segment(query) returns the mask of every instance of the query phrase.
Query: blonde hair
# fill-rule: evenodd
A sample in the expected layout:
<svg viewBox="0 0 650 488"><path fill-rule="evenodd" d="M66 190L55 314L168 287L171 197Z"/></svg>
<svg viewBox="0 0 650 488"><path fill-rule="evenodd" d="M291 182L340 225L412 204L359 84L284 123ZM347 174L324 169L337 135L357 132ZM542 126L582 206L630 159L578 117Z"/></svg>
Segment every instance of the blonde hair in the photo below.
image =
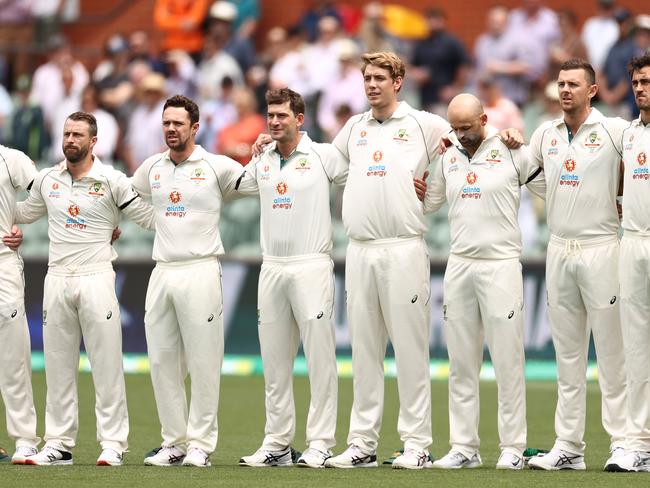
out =
<svg viewBox="0 0 650 488"><path fill-rule="evenodd" d="M398 77L405 78L406 67L404 62L395 53L389 52L376 52L374 53L366 53L362 55L362 59L363 63L361 71L364 73L367 66L371 65L379 67L388 71L394 81Z"/></svg>

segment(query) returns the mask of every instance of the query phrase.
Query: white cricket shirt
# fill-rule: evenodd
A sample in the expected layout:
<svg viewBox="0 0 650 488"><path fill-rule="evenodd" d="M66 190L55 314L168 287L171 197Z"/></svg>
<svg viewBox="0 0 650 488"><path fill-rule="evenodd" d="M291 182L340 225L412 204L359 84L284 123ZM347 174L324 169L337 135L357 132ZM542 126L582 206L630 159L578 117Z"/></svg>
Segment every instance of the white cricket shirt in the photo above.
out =
<svg viewBox="0 0 650 488"><path fill-rule="evenodd" d="M619 220L616 204L622 148L621 144L623 131L630 124L622 119L606 117L593 107L591 113L569 143L567 125L560 118L543 124L534 132L530 143L531 153L537 164L544 167L547 190L547 220L551 234L566 239L585 239L616 234L619 226Z"/></svg>
<svg viewBox="0 0 650 488"><path fill-rule="evenodd" d="M238 190L250 193L259 190L261 211L261 248L264 256L286 257L320 253L329 253L332 248L332 232L330 208L330 183L344 184L348 174L348 162L333 145L314 143L304 131L298 145L286 161L283 161L274 141L261 156L246 166L246 176ZM247 185L246 180L254 180L252 185Z"/></svg>
<svg viewBox="0 0 650 488"><path fill-rule="evenodd" d="M519 258L522 246L518 215L522 185L530 181L532 191L543 196L543 171L531 160L526 147L514 150L508 149L498 136L498 130L488 126L487 136L472 157L458 144L450 146L433 172L432 180L427 189L425 203L425 212L438 210L446 200L449 204L449 217L451 240L451 254L477 259L504 259Z"/></svg>
<svg viewBox="0 0 650 488"><path fill-rule="evenodd" d="M74 181L67 169L65 161L39 172L34 181L27 200L16 205L16 223L30 223L48 213L49 259L49 266L72 268L85 265L109 262L118 257L111 243L112 232L119 224L120 210L132 220L146 228L153 229L153 210L133 190L128 179L123 173L103 164L95 157L91 169L87 175Z"/></svg>
<svg viewBox="0 0 650 488"><path fill-rule="evenodd" d="M343 197L343 221L349 237L356 240L368 240L420 236L426 231L427 225L423 211L423 204L417 198L413 183L413 177L421 178L437 153L439 139L451 129L447 122L437 115L413 109L406 102L401 102L392 115L381 123L374 118L371 111L351 117L332 143L350 161L348 177Z"/></svg>
<svg viewBox="0 0 650 488"><path fill-rule="evenodd" d="M175 165L169 157L169 151L155 155L145 160L132 177L133 188L143 197L150 198L154 207L156 231L153 249L153 259L158 262L171 262L184 261L220 255L224 253L219 231L220 212L223 200L240 197L235 190L236 183L245 170L240 164L227 157L209 153L200 146L197 146L187 160Z"/></svg>
<svg viewBox="0 0 650 488"><path fill-rule="evenodd" d="M630 126L623 132L623 159L625 168L624 181L623 214L622 223L624 230L650 234L650 125L644 125L639 118L632 122Z"/></svg>
<svg viewBox="0 0 650 488"><path fill-rule="evenodd" d="M12 226L14 222L14 215L17 195L20 190L27 190L36 176L37 171L33 163L28 156L17 150L0 145L0 236L10 234ZM11 255L15 252L5 246L0 239L0 258L6 255Z"/></svg>

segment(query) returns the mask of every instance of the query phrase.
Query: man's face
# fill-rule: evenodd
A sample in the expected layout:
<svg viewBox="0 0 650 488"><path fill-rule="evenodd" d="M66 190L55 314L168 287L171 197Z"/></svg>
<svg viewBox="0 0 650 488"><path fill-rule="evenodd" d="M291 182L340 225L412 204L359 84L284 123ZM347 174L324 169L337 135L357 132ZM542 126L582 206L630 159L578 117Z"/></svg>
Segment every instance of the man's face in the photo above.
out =
<svg viewBox="0 0 650 488"><path fill-rule="evenodd" d="M484 113L478 116L474 114L455 114L449 113L448 116L450 125L458 140L464 148L475 150L482 142L484 138L483 130L487 122L487 118Z"/></svg>
<svg viewBox="0 0 650 488"><path fill-rule="evenodd" d="M268 104L267 120L269 132L273 140L280 142L288 142L294 139L298 134L304 120L304 114L294 114L290 107L290 102L287 101L281 104Z"/></svg>
<svg viewBox="0 0 650 488"><path fill-rule="evenodd" d="M563 111L568 114L574 113L583 110L590 105L590 101L597 92L597 85L588 83L586 76L586 72L582 69L573 69L559 72L557 84L558 84L558 92L560 100L560 105Z"/></svg>
<svg viewBox="0 0 650 488"><path fill-rule="evenodd" d="M639 110L644 111L650 110L650 66L645 66L639 70L632 73L632 87Z"/></svg>
<svg viewBox="0 0 650 488"><path fill-rule="evenodd" d="M191 124L189 114L183 107L169 107L163 111L163 133L166 145L173 151L180 152L184 151L190 141L193 141L199 126L198 122L193 125Z"/></svg>
<svg viewBox="0 0 650 488"><path fill-rule="evenodd" d="M91 151L97 140L96 136L91 137L88 123L84 121L75 121L68 118L64 125L62 147L63 152L68 162L75 163L83 160Z"/></svg>
<svg viewBox="0 0 650 488"><path fill-rule="evenodd" d="M397 90L401 87L402 77L397 77L394 81L389 71L383 68L373 65L368 65L364 71L364 85L365 91L369 104L372 108L381 108L386 107L397 101Z"/></svg>

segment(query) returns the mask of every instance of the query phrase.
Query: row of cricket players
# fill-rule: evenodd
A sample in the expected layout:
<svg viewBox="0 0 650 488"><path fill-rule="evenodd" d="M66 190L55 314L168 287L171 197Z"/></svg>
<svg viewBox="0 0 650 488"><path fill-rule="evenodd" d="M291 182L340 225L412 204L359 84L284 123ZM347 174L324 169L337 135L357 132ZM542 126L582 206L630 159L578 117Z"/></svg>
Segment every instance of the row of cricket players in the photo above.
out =
<svg viewBox="0 0 650 488"><path fill-rule="evenodd" d="M243 466L375 467L384 398L383 360L389 338L395 351L400 408L397 428L404 447L393 468L475 468L482 465L479 449L479 376L485 339L494 365L498 387L499 469L522 470L527 439L524 368L521 239L517 218L522 184L546 199L549 233L546 274L550 320L558 367L558 400L555 415L556 442L551 450L528 461L531 468L584 470L587 345L590 331L594 336L602 397L602 424L612 441L606 471L650 471L650 186L647 155L650 150L650 55L634 58L629 72L641 116L632 123L603 115L590 104L597 91L593 68L583 60L569 60L560 69L557 82L563 117L539 126L527 148L518 133L493 130L477 98L463 93L450 102L447 121L397 100L405 72L404 62L392 53L363 54L364 86L371 110L352 117L331 144L317 144L301 131L305 111L302 96L286 88L267 92L269 134L258 141L262 152L245 167L195 145L200 113L194 101L175 95L163 107L162 128L169 151L148 158L130 180L92 155L98 129L92 114L73 113L64 124L64 162L37 173L26 155L7 148L0 148L0 284L0 384L7 415L7 432L16 442L13 464L70 465L78 431L77 370L82 336L91 365L96 395L97 436L101 449L97 465L121 466L129 429L122 361L119 307L115 293L111 236L122 214L154 232L153 258L156 262L147 290L144 323L162 442L143 462L150 466L208 466L217 442L217 411L224 342L218 221L222 202L247 195L260 195L263 261L258 294L260 347L264 366L266 419L262 447L238 461ZM434 462L428 450L432 442L429 360L429 259L423 235L426 230L425 213L439 209L447 201L452 244L444 280L444 318L450 365L449 388L450 452ZM47 391L44 445L40 450L32 395L29 338L24 306L22 262L15 250L23 238L15 223L30 223L47 213L49 226L49 266L44 286L43 331ZM346 450L334 456L337 397L329 195L331 183L344 184L343 219L349 238L345 282L352 348L354 397ZM311 392L304 451L299 457L291 447L296 432L291 368L301 340L307 360ZM624 179L623 238L619 245L617 200ZM189 408L184 386L187 373L192 378ZM29 189L28 200L16 203L18 189Z"/></svg>

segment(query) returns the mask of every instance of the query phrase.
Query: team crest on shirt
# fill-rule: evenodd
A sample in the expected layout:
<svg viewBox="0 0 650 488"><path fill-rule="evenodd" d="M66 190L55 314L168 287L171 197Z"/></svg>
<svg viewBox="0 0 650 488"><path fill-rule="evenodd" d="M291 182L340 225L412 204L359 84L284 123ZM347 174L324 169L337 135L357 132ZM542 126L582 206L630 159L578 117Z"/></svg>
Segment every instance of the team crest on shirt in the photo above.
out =
<svg viewBox="0 0 650 488"><path fill-rule="evenodd" d="M466 178L467 183L470 185L463 188L461 198L466 199L468 198L473 199L481 199L481 191L480 187L476 185L478 181L478 176L475 172L471 171L467 173Z"/></svg>
<svg viewBox="0 0 650 488"><path fill-rule="evenodd" d="M640 152L637 156L636 160L639 166L633 170L633 179L640 180L648 180L650 177L650 169L646 166L647 160L647 156L645 152Z"/></svg>
<svg viewBox="0 0 650 488"><path fill-rule="evenodd" d="M279 182L276 186L276 191L281 196L274 198L272 208L275 209L283 209L288 210L292 208L292 198L289 196L285 196L288 191L288 185L284 182Z"/></svg>
<svg viewBox="0 0 650 488"><path fill-rule="evenodd" d="M203 168L196 168L191 172L190 179L190 180L196 184L199 184L203 181L205 181L205 172Z"/></svg>
<svg viewBox="0 0 650 488"><path fill-rule="evenodd" d="M409 140L409 136L406 130L402 128L395 132L394 137L393 135L393 140L397 142L408 142Z"/></svg>
<svg viewBox="0 0 650 488"><path fill-rule="evenodd" d="M602 140L597 131L591 131L588 135L584 143L585 148L588 148L592 152L596 151L601 145Z"/></svg>
<svg viewBox="0 0 650 488"><path fill-rule="evenodd" d="M361 130L359 136L360 134L360 138L357 140L356 145L357 146L364 146L368 144L367 138L367 131L365 130Z"/></svg>
<svg viewBox="0 0 650 488"><path fill-rule="evenodd" d="M79 217L80 211L79 206L73 203L68 207L68 211L69 217L66 218L65 228L71 229L86 230L87 226L84 218Z"/></svg>
<svg viewBox="0 0 650 488"><path fill-rule="evenodd" d="M95 197L100 197L104 196L105 192L103 184L100 182L95 182L90 185L88 192L89 195Z"/></svg>
<svg viewBox="0 0 650 488"><path fill-rule="evenodd" d="M572 174L575 170L577 165L575 159L566 159L563 165L565 169L569 174L561 174L559 184L562 186L570 186L575 187L579 185L580 181L580 177L576 174Z"/></svg>
<svg viewBox="0 0 650 488"><path fill-rule="evenodd" d="M302 158L298 159L298 160L295 165L295 169L301 171L309 170L311 169L311 165L307 158Z"/></svg>
<svg viewBox="0 0 650 488"><path fill-rule="evenodd" d="M169 195L169 199L172 205L168 205L166 208L165 216L170 217L185 218L187 211L183 204L181 204L182 196L180 192L173 190Z"/></svg>
<svg viewBox="0 0 650 488"><path fill-rule="evenodd" d="M51 190L48 195L49 198L60 198L61 196L61 192L57 190L59 190L59 184L55 182L55 183L52 184Z"/></svg>
<svg viewBox="0 0 650 488"><path fill-rule="evenodd" d="M489 157L485 160L491 164L495 164L501 162L501 157L502 157L498 149L491 149L488 156Z"/></svg>
<svg viewBox="0 0 650 488"><path fill-rule="evenodd" d="M150 185L152 190L155 189L160 189L161 185L160 181L160 174L158 173L157 172L154 176L154 182Z"/></svg>

